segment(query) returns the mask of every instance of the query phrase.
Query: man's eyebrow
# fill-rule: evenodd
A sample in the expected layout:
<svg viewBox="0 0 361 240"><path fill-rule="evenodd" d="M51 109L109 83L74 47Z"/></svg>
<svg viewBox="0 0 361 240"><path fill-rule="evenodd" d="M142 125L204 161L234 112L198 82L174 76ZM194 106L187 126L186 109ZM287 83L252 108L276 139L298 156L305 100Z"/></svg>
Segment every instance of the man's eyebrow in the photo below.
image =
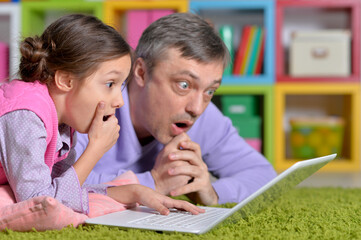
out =
<svg viewBox="0 0 361 240"><path fill-rule="evenodd" d="M177 72L173 74L172 75L172 76L183 75L187 75L192 78L196 80L200 80L200 78L191 72L187 70L182 70L184 71Z"/></svg>
<svg viewBox="0 0 361 240"><path fill-rule="evenodd" d="M187 75L194 79L195 80L200 81L200 78L199 77L195 75L191 72L187 70L186 70L172 74L173 76L182 75ZM221 79L217 79L213 81L210 85L211 86L215 84L221 84L222 80L222 77Z"/></svg>

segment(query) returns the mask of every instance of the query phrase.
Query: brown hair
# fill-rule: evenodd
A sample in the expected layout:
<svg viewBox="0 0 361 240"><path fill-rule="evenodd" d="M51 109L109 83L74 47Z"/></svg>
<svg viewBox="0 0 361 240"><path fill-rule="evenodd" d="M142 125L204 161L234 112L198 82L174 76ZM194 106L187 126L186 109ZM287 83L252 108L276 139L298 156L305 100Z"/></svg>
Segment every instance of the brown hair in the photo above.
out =
<svg viewBox="0 0 361 240"><path fill-rule="evenodd" d="M19 74L22 80L26 82L32 82L39 80L40 82L48 84L52 82L56 71L61 70L71 73L77 78L82 79L90 75L96 71L100 63L130 54L131 56L131 48L127 43L115 29L105 24L95 17L79 14L72 14L60 18L47 27L41 36L29 37L25 38L21 43L20 47L21 57L19 69Z"/></svg>

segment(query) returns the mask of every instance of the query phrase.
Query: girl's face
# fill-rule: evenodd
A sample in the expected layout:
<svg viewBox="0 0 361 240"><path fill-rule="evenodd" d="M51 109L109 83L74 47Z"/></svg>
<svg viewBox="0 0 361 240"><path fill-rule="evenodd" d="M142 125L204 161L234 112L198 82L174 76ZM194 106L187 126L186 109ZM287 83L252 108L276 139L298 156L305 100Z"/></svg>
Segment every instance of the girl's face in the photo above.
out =
<svg viewBox="0 0 361 240"><path fill-rule="evenodd" d="M105 117L115 114L115 109L124 105L121 89L124 82L129 74L131 67L131 59L129 55L127 55L119 58L101 63L96 71L92 75L81 81L74 81L74 87L67 97L66 103L66 123L80 133L86 133L88 132L95 114L96 109L99 102L102 101L105 103Z"/></svg>

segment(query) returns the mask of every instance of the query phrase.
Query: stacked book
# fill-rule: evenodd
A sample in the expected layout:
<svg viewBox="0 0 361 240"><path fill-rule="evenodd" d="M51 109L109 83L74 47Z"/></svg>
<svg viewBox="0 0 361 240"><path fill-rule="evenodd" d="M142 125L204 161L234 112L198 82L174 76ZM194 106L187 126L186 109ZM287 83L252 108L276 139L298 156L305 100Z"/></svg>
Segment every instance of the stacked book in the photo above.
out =
<svg viewBox="0 0 361 240"><path fill-rule="evenodd" d="M262 27L250 25L246 25L242 30L242 34L240 39L240 43L234 58L233 73L235 75L259 75L262 70L264 52L265 32Z"/></svg>

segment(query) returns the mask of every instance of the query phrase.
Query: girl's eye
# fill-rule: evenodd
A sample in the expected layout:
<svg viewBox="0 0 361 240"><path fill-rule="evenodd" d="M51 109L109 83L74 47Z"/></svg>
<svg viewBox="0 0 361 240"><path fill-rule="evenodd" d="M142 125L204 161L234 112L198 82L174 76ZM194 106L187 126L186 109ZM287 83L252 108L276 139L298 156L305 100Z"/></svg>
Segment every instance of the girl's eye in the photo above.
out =
<svg viewBox="0 0 361 240"><path fill-rule="evenodd" d="M182 89L186 89L190 86L189 85L187 82L183 81L184 82L180 82L179 84Z"/></svg>
<svg viewBox="0 0 361 240"><path fill-rule="evenodd" d="M112 87L114 83L113 82L110 82L106 83L106 85L109 89L110 88Z"/></svg>

